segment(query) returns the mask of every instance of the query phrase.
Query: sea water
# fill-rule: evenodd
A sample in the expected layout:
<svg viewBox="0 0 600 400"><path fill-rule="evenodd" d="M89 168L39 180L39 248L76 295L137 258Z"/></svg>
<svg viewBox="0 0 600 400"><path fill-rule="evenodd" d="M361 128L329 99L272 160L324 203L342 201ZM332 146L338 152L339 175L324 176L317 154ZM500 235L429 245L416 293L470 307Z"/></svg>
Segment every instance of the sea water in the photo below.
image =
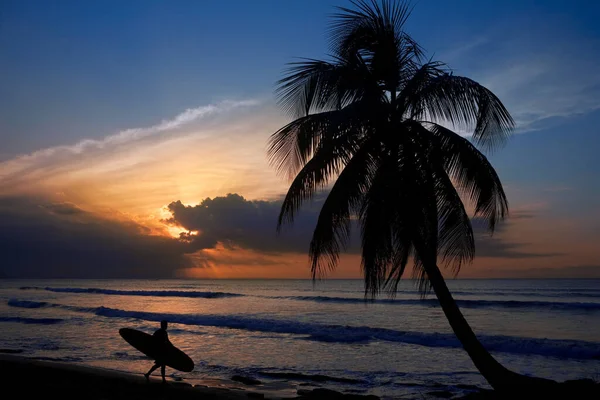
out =
<svg viewBox="0 0 600 400"><path fill-rule="evenodd" d="M283 396L294 395L297 389L321 387L352 393L376 395L387 398L424 399L434 391L467 392L476 386L488 387L453 334L434 294L422 300L411 281L402 282L395 298L381 297L372 302L365 302L363 281L357 280L326 280L315 283L307 280L0 280L0 349L22 350L23 356L76 363L142 374L153 364L118 335L119 327L130 327L152 333L163 319L169 321L169 338L197 363L192 373L182 373L168 369L168 374L192 383L213 382L224 384L234 375L250 376L264 383L257 389ZM451 280L448 284L466 318L486 348L505 366L519 373L560 380L588 378L600 380L600 280Z"/></svg>

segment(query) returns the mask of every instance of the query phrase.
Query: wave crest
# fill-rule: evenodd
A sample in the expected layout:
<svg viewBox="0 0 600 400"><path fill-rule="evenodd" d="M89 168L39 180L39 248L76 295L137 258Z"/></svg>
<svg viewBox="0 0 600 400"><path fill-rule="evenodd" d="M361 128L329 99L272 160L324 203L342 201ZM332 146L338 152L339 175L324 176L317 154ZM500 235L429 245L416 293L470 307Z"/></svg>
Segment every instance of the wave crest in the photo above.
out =
<svg viewBox="0 0 600 400"><path fill-rule="evenodd" d="M95 294L133 296L164 297L175 297L198 298L217 298L236 297L245 296L241 294L222 292L200 291L194 291L162 290L158 291L146 290L124 290L93 288L61 288L47 287L43 288L39 287L21 287L20 290L42 290L59 293Z"/></svg>
<svg viewBox="0 0 600 400"><path fill-rule="evenodd" d="M459 306L463 308L515 308L526 309L530 308L551 310L572 311L576 310L589 311L600 311L600 303L590 302L561 302L539 301L501 300L461 299L455 300ZM373 300L355 297L339 297L317 296L281 296L277 298L293 300L318 302L323 303L336 303L367 304L371 303L380 304L413 305L421 305L434 307L439 305L437 298L425 299L377 299Z"/></svg>
<svg viewBox="0 0 600 400"><path fill-rule="evenodd" d="M41 302L25 300L11 299L8 300L8 305L10 306L24 308L42 308L48 306L48 302Z"/></svg>
<svg viewBox="0 0 600 400"><path fill-rule="evenodd" d="M47 304L46 307L50 307L85 313L90 313L107 318L136 319L155 322L165 320L177 324L196 326L207 326L270 333L299 335L301 339L335 343L366 343L374 341L384 341L434 347L461 348L461 344L453 333L402 331L391 329L359 326L326 325L315 323L235 315L218 315L214 314L194 315L166 313L157 313L117 309L105 307L81 307L57 304ZM519 354L529 354L553 357L581 359L600 359L600 343L577 340L566 340L518 337L498 335L479 335L481 342L489 351ZM26 303L22 300L13 300L11 305L19 307Z"/></svg>
<svg viewBox="0 0 600 400"><path fill-rule="evenodd" d="M59 323L63 322L63 319L55 318L36 318L28 317L30 318L24 317L0 317L0 322L11 322L27 324L33 324L50 325Z"/></svg>
<svg viewBox="0 0 600 400"><path fill-rule="evenodd" d="M357 326L326 325L296 321L246 317L242 316L165 314L124 310L100 307L93 311L97 315L112 318L135 318L150 321L160 321L164 319L174 323L198 326L210 326L261 332L303 335L305 340L310 340L339 343L371 342L376 340L418 345L430 347L442 347L461 348L462 346L453 333L436 333L401 331L391 329ZM521 354L531 354L563 358L588 359L600 359L600 344L586 341L512 337L499 335L480 335L480 341L491 351Z"/></svg>

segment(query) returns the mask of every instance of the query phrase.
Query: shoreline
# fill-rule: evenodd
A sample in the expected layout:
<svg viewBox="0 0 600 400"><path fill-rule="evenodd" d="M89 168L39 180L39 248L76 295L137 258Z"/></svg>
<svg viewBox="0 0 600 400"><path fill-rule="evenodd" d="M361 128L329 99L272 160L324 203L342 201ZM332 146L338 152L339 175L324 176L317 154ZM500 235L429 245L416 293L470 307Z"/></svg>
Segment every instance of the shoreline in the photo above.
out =
<svg viewBox="0 0 600 400"><path fill-rule="evenodd" d="M68 362L41 360L14 354L0 353L0 375L10 388L18 391L20 398L32 399L58 396L64 400L85 398L89 400L162 400L166 399L189 400L207 399L216 400L238 400L259 399L282 400L381 400L377 395L348 394L321 388L310 390L298 389L293 396L279 396L258 385L245 388L223 385L217 380L205 380L209 385L191 383L168 378L166 384L162 383L160 376L154 376L148 381L143 375ZM561 400L569 398L576 399L597 399L600 394L600 383L584 379L553 384L553 391L548 392L549 387L530 387L518 395L512 394L510 400L540 398ZM478 388L468 394L459 396L446 390L432 391L422 395L422 399L449 398L467 400L499 400L505 398L491 390Z"/></svg>
<svg viewBox="0 0 600 400"><path fill-rule="evenodd" d="M5 373L5 380L29 389L30 382L49 387L59 395L62 387L35 379L46 374L47 366L64 371L60 379L68 384L74 365L124 373L128 377L142 378L153 362L124 344L115 333L116 329L126 326L153 333L159 320L170 320L175 340L198 364L189 374L167 368L167 379L175 386L195 386L269 399L296 399L315 391L333 396L378 397L383 399L430 400L478 395L491 388L477 371L440 314L428 303L408 301L400 307L390 301L368 307L357 306L359 284L353 283L333 284L321 293L311 293L306 283L279 283L243 284L127 281L64 283L43 280L13 282L2 285L2 295L7 301L0 303L3 332L0 353L13 351L37 364L28 371L29 384L14 374ZM486 311L470 311L475 323L480 327L483 340L513 371L562 382L573 380L598 380L598 342L593 331L580 323L582 314L588 318L590 327L597 319L598 291L595 282L556 284L549 281L538 288L532 284L462 283L457 293L472 304L493 304ZM409 327L394 323L391 318L401 318L408 313L419 313ZM545 326L544 331L531 331L530 326ZM155 371L152 382L160 383L159 371ZM568 302L578 307L561 307ZM512 323L505 323L508 312ZM88 387L98 386L93 379ZM411 296L402 294L401 301Z"/></svg>
<svg viewBox="0 0 600 400"><path fill-rule="evenodd" d="M54 361L41 360L13 354L0 354L0 373L4 381L17 388L19 392L19 397L34 398L57 395L64 399L86 398L91 400L126 399L132 400L143 399L149 400L176 397L180 399L195 398L222 400L240 400L255 397L246 392L228 388L213 387L202 385L195 385L185 382L168 379L166 385L161 383L161 378L151 377L150 381L146 380L142 374L138 375L130 373L73 363Z"/></svg>
<svg viewBox="0 0 600 400"><path fill-rule="evenodd" d="M260 385L237 386L234 381L230 384L214 379L202 380L200 384L194 384L181 380L177 380L167 377L167 384L163 384L159 375L153 375L148 382L142 373L138 374L69 362L43 360L23 356L17 353L1 352L0 357L0 376L13 387L19 391L19 397L32 399L59 396L63 399L110 400L116 399L131 400L157 400L177 398L178 400L197 399L232 400L263 399L277 400L302 399L311 400L331 398L347 400L378 400L379 397L372 395L347 394L325 389L305 390L299 389L293 394L286 395Z"/></svg>

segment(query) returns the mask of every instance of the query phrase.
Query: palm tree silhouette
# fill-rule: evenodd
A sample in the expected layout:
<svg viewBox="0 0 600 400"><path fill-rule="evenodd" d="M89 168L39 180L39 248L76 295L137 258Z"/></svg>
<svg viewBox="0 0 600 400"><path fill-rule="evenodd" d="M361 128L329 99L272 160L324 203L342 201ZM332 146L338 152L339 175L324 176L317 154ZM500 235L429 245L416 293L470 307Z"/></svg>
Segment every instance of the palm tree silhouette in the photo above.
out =
<svg viewBox="0 0 600 400"><path fill-rule="evenodd" d="M292 180L280 212L278 230L287 222L292 222L301 205L317 191L331 184L329 193L323 204L309 249L313 279L336 267L340 251L348 244L353 219L358 220L361 229L362 261L366 296L374 297L384 290L393 295L410 259L414 264L413 271L422 292L433 289L454 332L478 369L493 388L500 391L510 391L525 384L554 382L543 379L526 377L510 371L497 362L478 340L456 304L438 267L438 262L457 274L463 265L473 260L475 252L473 229L462 198L472 205L474 216L485 220L491 233L508 212L508 203L500 179L486 157L475 145L491 150L504 142L513 129L513 119L499 99L490 91L473 80L455 75L441 62L424 60L422 48L402 29L411 11L407 5L384 0L380 2L352 1L355 9L340 7L330 27L331 60L327 61L308 59L293 63L277 87L279 105L295 119L270 136L268 152L271 164ZM472 131L472 143L448 127Z"/></svg>

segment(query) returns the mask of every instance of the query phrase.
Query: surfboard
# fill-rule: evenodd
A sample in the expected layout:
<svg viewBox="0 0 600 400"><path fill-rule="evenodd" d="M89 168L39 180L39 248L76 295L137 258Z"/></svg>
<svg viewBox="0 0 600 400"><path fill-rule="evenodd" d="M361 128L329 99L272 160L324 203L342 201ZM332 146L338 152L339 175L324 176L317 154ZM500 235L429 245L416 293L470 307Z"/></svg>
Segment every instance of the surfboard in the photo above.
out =
<svg viewBox="0 0 600 400"><path fill-rule="evenodd" d="M130 328L120 328L119 333L124 340L132 346L150 358L155 360L159 357L165 364L165 365L183 372L191 372L194 368L194 362L188 355L170 343L162 352L162 347L153 336L144 332Z"/></svg>

